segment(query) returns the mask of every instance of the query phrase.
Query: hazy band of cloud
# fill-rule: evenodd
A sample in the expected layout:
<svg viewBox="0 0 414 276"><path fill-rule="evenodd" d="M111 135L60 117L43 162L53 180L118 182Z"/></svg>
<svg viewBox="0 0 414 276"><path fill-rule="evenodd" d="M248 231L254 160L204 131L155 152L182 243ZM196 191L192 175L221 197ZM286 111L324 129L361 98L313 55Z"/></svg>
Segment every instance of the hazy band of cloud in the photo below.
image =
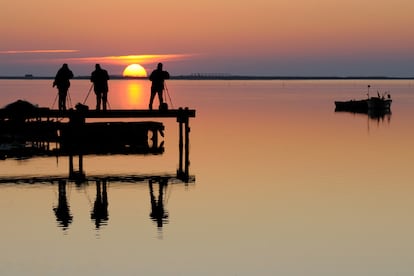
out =
<svg viewBox="0 0 414 276"><path fill-rule="evenodd" d="M79 52L79 50L63 49L51 49L47 50L8 50L0 51L0 54L30 54L47 53L72 53Z"/></svg>
<svg viewBox="0 0 414 276"><path fill-rule="evenodd" d="M130 55L114 56L92 57L71 58L67 58L64 60L85 63L99 63L110 64L123 65L136 63L141 64L147 64L157 62L162 62L174 60L180 60L188 58L191 56L194 56L194 54L156 54L150 55Z"/></svg>

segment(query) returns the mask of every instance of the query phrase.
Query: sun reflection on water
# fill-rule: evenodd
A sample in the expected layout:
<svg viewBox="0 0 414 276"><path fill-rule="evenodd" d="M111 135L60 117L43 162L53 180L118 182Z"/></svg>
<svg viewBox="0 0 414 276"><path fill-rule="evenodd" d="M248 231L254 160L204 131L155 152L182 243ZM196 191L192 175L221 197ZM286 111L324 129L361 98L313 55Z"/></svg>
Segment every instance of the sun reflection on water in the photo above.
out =
<svg viewBox="0 0 414 276"><path fill-rule="evenodd" d="M123 85L123 91L119 91L119 95L124 95L118 99L120 102L121 107L127 109L140 109L145 107L147 102L148 102L148 94L147 96L145 92L146 90L145 84L140 81L129 81Z"/></svg>
<svg viewBox="0 0 414 276"><path fill-rule="evenodd" d="M143 95L142 90L142 85L141 85L138 83L130 83L129 82L127 92L128 90L128 103L135 105L136 105L143 101L142 100Z"/></svg>

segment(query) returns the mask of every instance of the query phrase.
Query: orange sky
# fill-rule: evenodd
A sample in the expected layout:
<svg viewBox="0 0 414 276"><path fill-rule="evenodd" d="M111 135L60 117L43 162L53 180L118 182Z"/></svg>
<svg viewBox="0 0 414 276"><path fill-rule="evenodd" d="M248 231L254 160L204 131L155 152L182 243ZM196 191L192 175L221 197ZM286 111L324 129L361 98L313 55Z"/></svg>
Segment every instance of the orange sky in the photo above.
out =
<svg viewBox="0 0 414 276"><path fill-rule="evenodd" d="M54 74L63 59L72 58L68 62L77 74L88 74L94 66L81 63L80 59L134 55L159 55L154 59L148 59L141 64L150 71L158 61L164 61L172 74L217 73L268 75L414 75L414 30L414 17L410 14L414 9L414 2L409 0L364 0L342 0L338 1L320 0L258 0L253 2L231 0L225 1L211 0L187 1L137 1L129 0L107 1L87 1L73 0L66 3L48 0L32 1L7 1L0 11L0 34L3 39L0 48L0 75L31 73L35 75ZM112 74L120 74L127 64L115 64L110 60L101 60ZM34 50L74 50L74 52L52 53L10 53L6 51L29 51Z"/></svg>

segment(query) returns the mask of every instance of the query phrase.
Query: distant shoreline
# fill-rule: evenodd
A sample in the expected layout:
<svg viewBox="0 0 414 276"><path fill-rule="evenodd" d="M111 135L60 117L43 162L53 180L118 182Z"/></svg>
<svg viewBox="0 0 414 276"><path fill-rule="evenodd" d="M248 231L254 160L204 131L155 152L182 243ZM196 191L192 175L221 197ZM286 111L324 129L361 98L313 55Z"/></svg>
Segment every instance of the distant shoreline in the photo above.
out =
<svg viewBox="0 0 414 276"><path fill-rule="evenodd" d="M220 76L198 75L178 75L176 76L171 76L170 80L171 79L176 80L413 80L414 77L397 77L375 76L348 76L344 77L334 76L321 76L317 77L305 76L246 76L230 75ZM36 80L47 79L51 80L55 77L47 76L37 76L27 75L25 76L0 76L0 79L8 79L31 80ZM112 79L122 80L141 79L148 79L148 77L140 77L134 78L130 77L126 77L114 75L109 77ZM73 79L89 79L91 76L77 76Z"/></svg>

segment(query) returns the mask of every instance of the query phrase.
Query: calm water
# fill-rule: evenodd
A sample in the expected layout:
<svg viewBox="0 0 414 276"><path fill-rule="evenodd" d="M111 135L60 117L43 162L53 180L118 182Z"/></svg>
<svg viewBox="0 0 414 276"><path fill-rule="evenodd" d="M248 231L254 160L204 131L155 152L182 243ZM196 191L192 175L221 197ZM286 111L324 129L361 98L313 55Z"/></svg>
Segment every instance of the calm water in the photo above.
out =
<svg viewBox="0 0 414 276"><path fill-rule="evenodd" d="M164 155L92 155L84 157L84 169L87 175L97 178L111 176L138 176L125 181L115 179L106 183L106 202L95 181L79 184L67 181L64 197L67 209L59 205L59 186L57 181L46 181L51 177L65 178L68 173L68 157L42 157L19 160L8 159L0 161L0 179L9 179L0 184L0 242L0 275L410 275L414 274L413 170L414 158L414 81L172 81L167 82L173 107L186 106L197 110L197 117L190 120L190 174L196 178L192 183L172 182L162 191L165 214L161 227L151 217L151 193L148 177L175 174L178 164L178 127L175 120L163 120L166 127ZM57 108L54 102L56 91L48 80L0 80L0 105L4 106L18 99L24 99L41 106ZM369 83L372 91L390 91L393 97L392 114L379 120L360 114L334 113L334 101L364 97ZM149 81L117 80L110 83L110 108L147 108ZM85 80L74 80L70 92L72 106L85 100L91 83ZM44 177L42 182L26 183L10 179ZM159 199L159 183L155 182L152 191L155 201ZM97 219L97 203L108 213ZM59 209L68 216L58 221L55 212ZM91 107L95 105L92 94L86 102Z"/></svg>

